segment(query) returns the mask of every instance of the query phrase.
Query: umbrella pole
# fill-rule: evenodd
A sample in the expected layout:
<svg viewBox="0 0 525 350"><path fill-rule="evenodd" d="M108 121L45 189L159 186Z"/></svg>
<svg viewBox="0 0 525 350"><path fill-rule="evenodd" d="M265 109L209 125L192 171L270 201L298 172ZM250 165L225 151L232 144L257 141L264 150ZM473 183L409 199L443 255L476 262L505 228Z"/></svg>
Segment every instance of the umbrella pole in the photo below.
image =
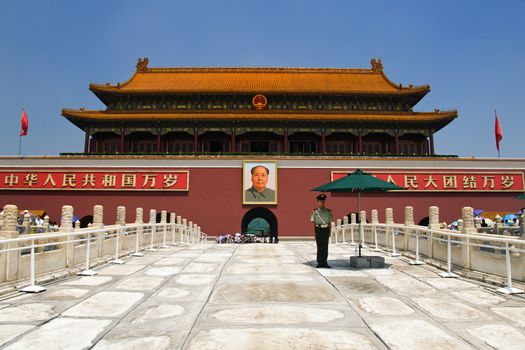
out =
<svg viewBox="0 0 525 350"><path fill-rule="evenodd" d="M361 193L359 190L357 193L357 214L358 218L360 214L360 199Z"/></svg>

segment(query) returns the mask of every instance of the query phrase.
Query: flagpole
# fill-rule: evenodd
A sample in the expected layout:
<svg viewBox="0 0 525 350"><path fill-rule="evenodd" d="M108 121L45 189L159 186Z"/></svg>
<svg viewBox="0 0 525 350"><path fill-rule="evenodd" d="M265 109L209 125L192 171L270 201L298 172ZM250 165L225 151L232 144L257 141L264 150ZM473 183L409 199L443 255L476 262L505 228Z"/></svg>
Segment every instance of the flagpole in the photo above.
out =
<svg viewBox="0 0 525 350"><path fill-rule="evenodd" d="M19 158L21 154L21 143L22 137L23 136L19 135L19 142L18 153Z"/></svg>

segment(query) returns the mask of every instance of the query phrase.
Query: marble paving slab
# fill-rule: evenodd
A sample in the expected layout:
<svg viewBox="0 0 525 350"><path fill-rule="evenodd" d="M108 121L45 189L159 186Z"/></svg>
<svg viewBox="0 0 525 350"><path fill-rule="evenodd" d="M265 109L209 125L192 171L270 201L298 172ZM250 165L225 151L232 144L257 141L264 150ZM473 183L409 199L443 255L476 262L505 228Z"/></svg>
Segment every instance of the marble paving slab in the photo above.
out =
<svg viewBox="0 0 525 350"><path fill-rule="evenodd" d="M64 316L81 317L117 317L128 311L132 306L143 298L144 294L137 292L116 292L104 291L96 294L67 310L63 314Z"/></svg>

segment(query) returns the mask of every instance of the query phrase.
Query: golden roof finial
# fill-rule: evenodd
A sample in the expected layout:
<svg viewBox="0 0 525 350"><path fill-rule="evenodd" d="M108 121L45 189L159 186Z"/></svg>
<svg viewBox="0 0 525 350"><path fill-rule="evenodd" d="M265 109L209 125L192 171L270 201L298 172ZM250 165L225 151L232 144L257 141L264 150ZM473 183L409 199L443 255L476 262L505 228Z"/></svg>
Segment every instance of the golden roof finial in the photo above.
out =
<svg viewBox="0 0 525 350"><path fill-rule="evenodd" d="M138 58L136 66L136 68L138 72L142 72L146 71L148 67L147 66L149 61L147 57L146 57L142 59L140 58Z"/></svg>
<svg viewBox="0 0 525 350"><path fill-rule="evenodd" d="M382 72L383 68L383 67L381 59L377 59L377 60L374 58L371 59L372 71L377 72Z"/></svg>

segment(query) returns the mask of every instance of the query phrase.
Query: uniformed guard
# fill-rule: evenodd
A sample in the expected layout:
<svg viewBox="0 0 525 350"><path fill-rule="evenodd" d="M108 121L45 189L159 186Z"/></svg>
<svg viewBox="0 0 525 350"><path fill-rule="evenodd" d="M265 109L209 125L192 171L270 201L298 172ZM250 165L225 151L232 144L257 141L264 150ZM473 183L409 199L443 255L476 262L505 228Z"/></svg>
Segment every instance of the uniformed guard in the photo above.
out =
<svg viewBox="0 0 525 350"><path fill-rule="evenodd" d="M328 248L330 236L330 225L333 220L333 218L331 210L325 207L326 194L321 194L316 197L318 204L318 208L315 209L312 214L310 220L314 225L314 229L317 248L317 268L332 268L327 264L328 252Z"/></svg>

